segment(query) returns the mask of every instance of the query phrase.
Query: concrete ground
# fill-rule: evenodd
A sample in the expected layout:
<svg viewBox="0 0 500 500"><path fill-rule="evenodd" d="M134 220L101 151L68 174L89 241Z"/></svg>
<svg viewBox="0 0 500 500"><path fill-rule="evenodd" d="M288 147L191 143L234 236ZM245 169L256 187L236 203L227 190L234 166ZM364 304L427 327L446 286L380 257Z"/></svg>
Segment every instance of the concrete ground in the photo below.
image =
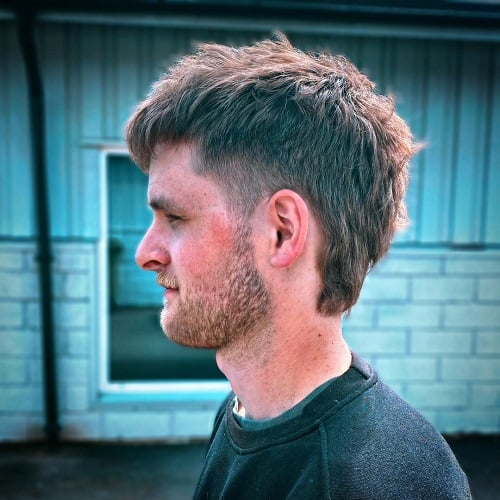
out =
<svg viewBox="0 0 500 500"><path fill-rule="evenodd" d="M205 443L171 445L157 444L151 445L63 443L49 450L45 444L0 444L0 498L8 500L15 499L80 500L131 499L145 499L182 500L191 498L202 465ZM448 440L469 479L474 500L500 500L500 436L469 436Z"/></svg>
<svg viewBox="0 0 500 500"><path fill-rule="evenodd" d="M39 499L44 500L105 500L110 499L129 500L142 499L146 500L163 499L181 500L191 498L202 463L206 444L174 445L87 444L62 444L50 450L44 445L0 445L0 499L11 500Z"/></svg>

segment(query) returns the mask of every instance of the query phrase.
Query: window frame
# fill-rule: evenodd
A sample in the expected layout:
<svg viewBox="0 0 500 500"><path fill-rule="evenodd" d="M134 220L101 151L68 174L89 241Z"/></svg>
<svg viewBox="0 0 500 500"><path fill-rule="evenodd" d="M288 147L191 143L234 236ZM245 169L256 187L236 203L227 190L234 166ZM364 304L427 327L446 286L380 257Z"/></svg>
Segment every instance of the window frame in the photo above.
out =
<svg viewBox="0 0 500 500"><path fill-rule="evenodd" d="M156 399L171 401L211 401L218 402L227 395L230 390L229 382L222 380L194 380L184 381L180 380L113 382L110 378L110 321L109 298L110 287L109 278L109 247L108 242L109 222L108 172L109 160L111 156L123 156L128 157L128 152L124 145L102 147L100 155L99 184L100 188L99 211L99 236L97 244L98 258L98 281L97 285L98 299L98 375L98 393L104 401L113 401L137 397L143 399L152 396Z"/></svg>

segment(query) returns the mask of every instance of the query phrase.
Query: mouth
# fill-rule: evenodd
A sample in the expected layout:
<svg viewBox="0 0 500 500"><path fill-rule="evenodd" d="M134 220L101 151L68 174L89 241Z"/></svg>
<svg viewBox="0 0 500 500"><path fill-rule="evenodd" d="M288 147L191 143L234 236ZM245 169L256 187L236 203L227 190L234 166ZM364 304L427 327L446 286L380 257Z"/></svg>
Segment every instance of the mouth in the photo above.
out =
<svg viewBox="0 0 500 500"><path fill-rule="evenodd" d="M176 278L170 276L166 276L160 273L157 277L157 282L159 285L167 290L178 290L179 286L179 284Z"/></svg>

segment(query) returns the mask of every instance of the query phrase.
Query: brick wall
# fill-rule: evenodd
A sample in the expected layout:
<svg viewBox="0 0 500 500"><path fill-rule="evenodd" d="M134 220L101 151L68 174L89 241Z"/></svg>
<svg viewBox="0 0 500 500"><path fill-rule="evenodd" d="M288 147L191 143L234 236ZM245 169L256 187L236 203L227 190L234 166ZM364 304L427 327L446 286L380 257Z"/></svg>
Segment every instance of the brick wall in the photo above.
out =
<svg viewBox="0 0 500 500"><path fill-rule="evenodd" d="M500 432L500 252L463 252L393 250L390 256L369 275L359 303L345 322L346 337L352 348L374 365L384 380L421 411L441 432ZM157 402L152 398L109 401L98 392L98 323L96 294L98 281L97 250L93 243L60 243L55 246L54 278L56 342L60 420L63 439L135 440L150 439L180 439L208 436L216 404L177 403L166 399ZM33 244L3 242L0 248L0 441L37 439L43 436L43 393L37 271Z"/></svg>
<svg viewBox="0 0 500 500"><path fill-rule="evenodd" d="M41 437L40 429L43 424L42 414L42 394L40 390L40 340L38 331L29 317L31 305L37 301L37 276L32 264L32 253L26 245L9 244L0 246L0 412L0 439Z"/></svg>
<svg viewBox="0 0 500 500"><path fill-rule="evenodd" d="M43 410L43 369L42 365L38 279L37 268L34 257L34 245L27 243L10 243L0 245L0 381L2 396L0 400L0 439L35 439L43 436L44 415ZM92 361L90 320L93 303L91 291L95 285L92 245L57 246L53 279L55 301L54 320L56 327L56 348L60 407L62 412L88 408Z"/></svg>
<svg viewBox="0 0 500 500"><path fill-rule="evenodd" d="M166 440L178 440L208 436L217 405L177 403L136 399L129 397L109 402L100 394L98 385L99 349L97 306L97 248L92 243L61 243L54 246L53 280L55 301L54 312L57 364L59 409L62 439L82 440ZM0 441L20 441L44 438L43 371L41 357L40 319L37 269L34 258L34 245L30 243L0 243Z"/></svg>
<svg viewBox="0 0 500 500"><path fill-rule="evenodd" d="M441 432L500 432L500 252L466 252L411 250L393 249L390 256L372 271L366 281L360 301L344 325L347 339L353 349L369 360L379 372L380 376L429 419Z"/></svg>

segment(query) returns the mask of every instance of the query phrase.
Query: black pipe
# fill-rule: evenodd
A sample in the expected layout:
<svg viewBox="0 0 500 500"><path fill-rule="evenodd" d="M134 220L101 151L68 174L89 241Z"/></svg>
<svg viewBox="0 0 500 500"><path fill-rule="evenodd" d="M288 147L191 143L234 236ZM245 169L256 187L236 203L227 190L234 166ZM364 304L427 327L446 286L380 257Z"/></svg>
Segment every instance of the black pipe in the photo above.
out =
<svg viewBox="0 0 500 500"><path fill-rule="evenodd" d="M37 252L36 259L38 263L41 318L41 328L43 351L44 391L45 413L45 431L46 439L49 444L55 444L58 440L60 428L58 420L58 407L56 365L54 342L54 327L52 281L52 251L51 246L46 164L45 135L45 114L43 84L36 50L34 12L29 9L18 9L16 13L17 21L18 38L26 70L30 116L32 156L33 188L35 204L35 213L37 228Z"/></svg>

